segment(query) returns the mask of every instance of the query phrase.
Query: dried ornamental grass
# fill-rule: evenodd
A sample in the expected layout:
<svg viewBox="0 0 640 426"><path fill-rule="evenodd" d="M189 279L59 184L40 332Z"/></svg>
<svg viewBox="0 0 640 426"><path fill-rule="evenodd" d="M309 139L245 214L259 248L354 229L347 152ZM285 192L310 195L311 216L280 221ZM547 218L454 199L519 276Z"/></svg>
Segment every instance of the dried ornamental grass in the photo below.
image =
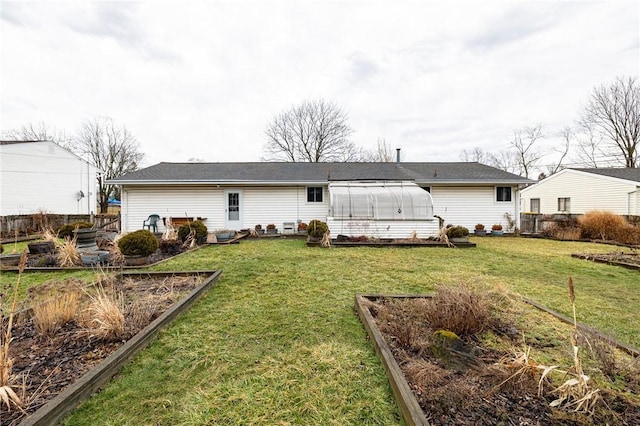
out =
<svg viewBox="0 0 640 426"><path fill-rule="evenodd" d="M80 265L82 264L80 254L76 246L76 237L70 239L67 237L58 249L58 261L61 267L68 267Z"/></svg>
<svg viewBox="0 0 640 426"><path fill-rule="evenodd" d="M85 312L89 329L91 334L108 341L112 341L120 339L124 336L125 332L124 299L122 293L117 293L113 287L106 289L101 284L97 284L95 293L88 293L90 300L89 306Z"/></svg>
<svg viewBox="0 0 640 426"><path fill-rule="evenodd" d="M596 210L588 212L578 220L585 234L591 238L605 240L615 240L621 229L628 225L625 219L621 216L608 211L599 211Z"/></svg>
<svg viewBox="0 0 640 426"><path fill-rule="evenodd" d="M33 318L36 329L40 335L47 336L51 335L63 324L73 321L77 313L79 302L79 293L75 291L68 291L63 293L59 296L40 301L33 304Z"/></svg>
<svg viewBox="0 0 640 426"><path fill-rule="evenodd" d="M17 282L13 287L11 296L5 301L4 296L0 296L0 404L4 403L9 411L13 407L21 409L22 403L21 398L17 395L13 389L13 383L15 379L12 373L13 361L9 354L10 344L12 340L12 331L14 316L15 315L21 278L23 272L26 265L27 255L25 250L22 254L19 262ZM9 306L5 312L5 302L9 302Z"/></svg>

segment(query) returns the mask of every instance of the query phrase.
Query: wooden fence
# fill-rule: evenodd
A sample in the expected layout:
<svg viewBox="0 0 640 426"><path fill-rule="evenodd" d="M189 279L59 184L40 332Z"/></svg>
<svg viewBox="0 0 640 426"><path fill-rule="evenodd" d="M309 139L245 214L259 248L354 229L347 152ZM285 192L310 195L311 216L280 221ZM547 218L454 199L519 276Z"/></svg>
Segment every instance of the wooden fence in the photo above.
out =
<svg viewBox="0 0 640 426"><path fill-rule="evenodd" d="M560 222L564 222L568 220L574 220L579 218L583 214L553 214L549 215L543 214L521 213L520 218L520 232L525 233L534 233L532 234L540 233L556 224ZM640 216L626 215L622 215L628 222L637 226L640 226Z"/></svg>
<svg viewBox="0 0 640 426"><path fill-rule="evenodd" d="M3 238L15 237L16 233L19 235L26 235L41 232L43 228L49 226L55 231L61 226L66 224L78 222L89 222L94 223L96 229L119 232L121 228L121 218L119 213L115 214L97 214L93 215L83 214L71 214L67 215L57 214L43 214L21 215L0 216L0 233Z"/></svg>

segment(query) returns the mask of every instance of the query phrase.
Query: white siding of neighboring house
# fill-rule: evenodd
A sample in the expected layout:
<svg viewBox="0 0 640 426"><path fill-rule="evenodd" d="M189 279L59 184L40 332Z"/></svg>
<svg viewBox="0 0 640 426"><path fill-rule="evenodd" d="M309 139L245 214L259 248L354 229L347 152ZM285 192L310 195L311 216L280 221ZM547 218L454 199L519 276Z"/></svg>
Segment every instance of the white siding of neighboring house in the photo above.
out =
<svg viewBox="0 0 640 426"><path fill-rule="evenodd" d="M640 215L640 198L637 191L640 185L629 181L575 170L566 169L541 181L540 182L521 191L522 205L522 211L530 212L531 199L540 199L540 213L545 214L564 213L583 214L591 210L606 210L623 215L629 214L634 215ZM558 212L558 198L570 198L570 212Z"/></svg>
<svg viewBox="0 0 640 426"><path fill-rule="evenodd" d="M225 189L242 191L242 203L240 213L242 228L251 228L260 223L265 230L267 224L274 223L281 233L284 221L297 223L298 219L307 223L313 219L326 219L328 207L328 194L325 187L322 203L307 203L306 187L220 187L212 186L166 186L148 187L140 186L124 186L122 193L122 232L130 232L142 228L143 221L151 214L158 214L162 217L198 217L207 218L204 222L210 231L225 228ZM159 232L165 229L160 222Z"/></svg>
<svg viewBox="0 0 640 426"><path fill-rule="evenodd" d="M445 224L460 225L468 228L472 234L475 224L481 223L485 225L485 229L490 230L493 224L501 224L504 230L507 230L507 221L504 214L509 213L514 220L519 221L519 213L516 202L519 196L516 187L512 187L512 202L496 202L495 186L460 187L438 186L432 186L431 191L434 207L434 214L444 219Z"/></svg>
<svg viewBox="0 0 640 426"><path fill-rule="evenodd" d="M53 142L27 142L0 145L0 215L19 215L43 212L58 214L89 214L96 211L96 169L84 160ZM83 198L78 197L81 190L85 194Z"/></svg>

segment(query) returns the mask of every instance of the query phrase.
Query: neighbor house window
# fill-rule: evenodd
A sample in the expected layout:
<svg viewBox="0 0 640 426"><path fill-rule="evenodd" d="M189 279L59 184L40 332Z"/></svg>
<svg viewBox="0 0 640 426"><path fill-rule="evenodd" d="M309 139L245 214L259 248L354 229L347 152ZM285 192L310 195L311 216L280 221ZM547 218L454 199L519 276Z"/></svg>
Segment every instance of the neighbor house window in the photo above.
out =
<svg viewBox="0 0 640 426"><path fill-rule="evenodd" d="M561 212L569 212L570 210L570 199L571 198L568 197L564 198L558 198L558 211Z"/></svg>
<svg viewBox="0 0 640 426"><path fill-rule="evenodd" d="M530 200L530 212L533 213L540 213L540 199L538 198L533 198L531 199Z"/></svg>
<svg viewBox="0 0 640 426"><path fill-rule="evenodd" d="M307 202L323 202L323 187L307 187Z"/></svg>
<svg viewBox="0 0 640 426"><path fill-rule="evenodd" d="M511 202L512 198L512 188L510 187L496 187L496 201L501 202Z"/></svg>

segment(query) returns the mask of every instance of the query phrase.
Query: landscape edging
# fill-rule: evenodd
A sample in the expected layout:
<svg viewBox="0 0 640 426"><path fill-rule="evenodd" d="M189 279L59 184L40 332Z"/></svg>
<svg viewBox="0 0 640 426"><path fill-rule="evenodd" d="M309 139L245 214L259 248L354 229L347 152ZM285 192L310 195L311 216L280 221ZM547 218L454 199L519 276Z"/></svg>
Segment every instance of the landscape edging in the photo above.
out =
<svg viewBox="0 0 640 426"><path fill-rule="evenodd" d="M83 401L112 378L136 353L147 345L160 329L167 325L176 317L187 309L205 293L220 277L222 270L213 270L209 271L185 271L175 272L169 271L155 272L125 273L121 275L148 275L153 276L170 275L194 275L211 274L206 280L130 339L123 345L62 392L20 423L19 426L40 426L56 424L73 410Z"/></svg>

